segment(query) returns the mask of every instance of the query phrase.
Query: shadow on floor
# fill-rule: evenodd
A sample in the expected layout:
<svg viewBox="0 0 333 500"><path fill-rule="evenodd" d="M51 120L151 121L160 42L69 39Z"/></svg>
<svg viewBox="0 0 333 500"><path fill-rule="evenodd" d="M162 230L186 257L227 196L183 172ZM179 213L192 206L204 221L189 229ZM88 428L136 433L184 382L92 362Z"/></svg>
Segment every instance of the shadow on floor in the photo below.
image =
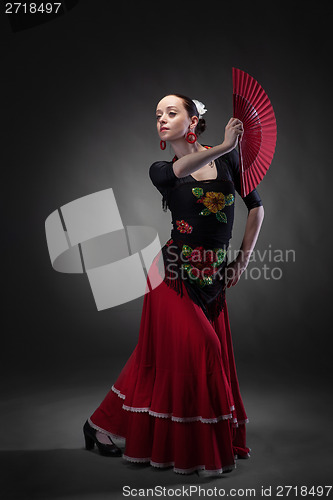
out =
<svg viewBox="0 0 333 500"><path fill-rule="evenodd" d="M40 499L85 500L124 499L123 488L147 489L158 486L167 490L177 488L192 488L191 498L199 498L199 492L193 488L224 489L227 494L231 488L242 489L255 489L256 496L261 496L261 489L272 487L273 494L277 485L308 486L329 484L331 469L329 446L326 450L321 449L321 433L320 429L310 435L303 430L295 431L295 429L274 431L262 428L259 432L248 432L252 454L250 460L238 460L236 470L219 478L203 478L194 473L190 475L175 474L171 469L157 469L145 464L132 464L121 458L102 457L96 449L89 452L84 449L65 449L25 451L4 451L0 453L0 460L2 476L7 482L1 486L1 497L5 499L39 500ZM288 496L294 498L293 492Z"/></svg>
<svg viewBox="0 0 333 500"><path fill-rule="evenodd" d="M194 487L225 489L225 496L230 495L231 488L242 489L238 497L255 496L244 490L254 488L256 497L263 497L260 489L272 487L271 497L276 498L275 486L329 485L331 481L333 438L329 432L333 407L329 388L312 387L308 384L293 385L289 382L278 385L270 383L266 386L253 383L244 386L243 395L250 422L247 426L247 444L252 450L250 460L237 460L237 469L218 478L203 478L194 473L190 475L175 474L172 469L157 469L146 464L132 464L121 458L102 457L96 448L92 451L85 451L82 427L85 421L105 395L107 388L97 383L91 387L65 384L51 389L47 388L2 399L0 403L0 412L3 422L0 428L0 461L1 473L0 496L2 500L114 500L127 498L123 493L123 487L142 489L159 487L168 489L193 487L190 497L186 492L181 497L204 498L194 491ZM289 498L300 497L300 491L294 490L288 493ZM161 498L170 498L174 492L167 492ZM159 497L144 491L146 497ZM137 492L137 497L144 497Z"/></svg>

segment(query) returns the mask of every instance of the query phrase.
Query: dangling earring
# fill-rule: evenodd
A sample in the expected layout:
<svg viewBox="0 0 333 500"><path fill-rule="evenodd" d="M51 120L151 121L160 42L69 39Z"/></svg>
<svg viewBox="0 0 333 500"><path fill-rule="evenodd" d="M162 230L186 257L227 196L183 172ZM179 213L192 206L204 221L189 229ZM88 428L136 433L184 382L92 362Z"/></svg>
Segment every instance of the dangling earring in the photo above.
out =
<svg viewBox="0 0 333 500"><path fill-rule="evenodd" d="M196 134L192 131L190 131L186 134L185 138L188 143L193 144L196 142L197 138Z"/></svg>
<svg viewBox="0 0 333 500"><path fill-rule="evenodd" d="M161 150L165 150L166 146L166 141L161 140L160 142L160 146Z"/></svg>

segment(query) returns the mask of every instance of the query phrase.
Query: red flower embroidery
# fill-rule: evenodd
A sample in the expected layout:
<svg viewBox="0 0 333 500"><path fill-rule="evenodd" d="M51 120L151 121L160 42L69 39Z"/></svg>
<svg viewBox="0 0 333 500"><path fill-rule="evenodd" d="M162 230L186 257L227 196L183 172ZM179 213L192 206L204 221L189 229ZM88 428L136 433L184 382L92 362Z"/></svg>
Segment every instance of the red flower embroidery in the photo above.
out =
<svg viewBox="0 0 333 500"><path fill-rule="evenodd" d="M201 246L193 248L186 244L184 244L182 248L182 255L188 260L181 266L187 273L190 279L196 283L201 287L213 283L213 275L217 273L218 268L225 258L226 250L222 248L209 249L205 249Z"/></svg>
<svg viewBox="0 0 333 500"><path fill-rule="evenodd" d="M178 221L178 219L176 222L177 226L177 230L178 230L182 233L186 233L190 234L192 231L193 227L188 224L188 223L183 220Z"/></svg>
<svg viewBox="0 0 333 500"><path fill-rule="evenodd" d="M201 246L195 248L191 253L188 258L188 259L192 266L200 270L203 269L203 275L210 276L216 273L217 271L216 267L212 266L213 262L217 262L217 258L216 253L212 250L205 249Z"/></svg>

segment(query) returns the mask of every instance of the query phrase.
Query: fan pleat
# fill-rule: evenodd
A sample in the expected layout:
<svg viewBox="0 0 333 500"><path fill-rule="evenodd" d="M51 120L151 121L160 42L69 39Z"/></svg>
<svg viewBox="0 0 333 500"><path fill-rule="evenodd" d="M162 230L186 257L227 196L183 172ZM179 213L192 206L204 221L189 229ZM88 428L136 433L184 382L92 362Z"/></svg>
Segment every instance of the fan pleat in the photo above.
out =
<svg viewBox="0 0 333 500"><path fill-rule="evenodd" d="M266 174L274 155L276 144L277 131L275 114L271 103L265 91L255 79L248 74L236 68L232 68L233 82L233 116L242 121L244 129L243 137L239 144L240 167L242 196L244 197L258 185Z"/></svg>
<svg viewBox="0 0 333 500"><path fill-rule="evenodd" d="M247 160L246 161L247 166L245 166L245 169L250 167L250 166L256 158L260 150L260 143L256 144L249 145L249 147L245 142L245 149L243 145L243 158Z"/></svg>

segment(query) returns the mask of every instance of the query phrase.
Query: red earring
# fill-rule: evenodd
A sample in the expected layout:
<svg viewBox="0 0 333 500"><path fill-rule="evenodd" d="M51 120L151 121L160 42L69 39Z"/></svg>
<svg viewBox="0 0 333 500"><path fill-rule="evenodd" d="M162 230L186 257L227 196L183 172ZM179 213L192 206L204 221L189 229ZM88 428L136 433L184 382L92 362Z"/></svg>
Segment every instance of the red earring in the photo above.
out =
<svg viewBox="0 0 333 500"><path fill-rule="evenodd" d="M166 146L166 142L162 140L160 142L160 146L161 150L165 150Z"/></svg>
<svg viewBox="0 0 333 500"><path fill-rule="evenodd" d="M195 143L197 139L197 137L195 133L191 131L189 131L185 137L186 141L191 144Z"/></svg>

